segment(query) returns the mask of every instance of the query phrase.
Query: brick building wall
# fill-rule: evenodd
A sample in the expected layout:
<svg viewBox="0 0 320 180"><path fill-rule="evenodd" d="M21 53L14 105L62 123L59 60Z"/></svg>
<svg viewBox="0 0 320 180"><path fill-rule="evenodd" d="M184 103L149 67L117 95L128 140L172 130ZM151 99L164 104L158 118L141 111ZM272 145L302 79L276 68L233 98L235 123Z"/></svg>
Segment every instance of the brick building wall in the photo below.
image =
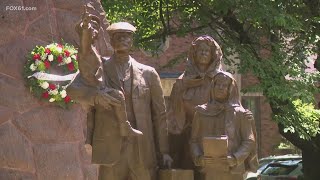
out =
<svg viewBox="0 0 320 180"><path fill-rule="evenodd" d="M189 35L185 37L180 37L172 36L169 41L169 47L164 53L160 53L158 57L154 57L148 56L144 53L138 49L134 49L132 53L132 55L135 59L141 63L154 67L159 73L168 72L183 72L186 62L186 60L190 46L191 42L196 37L192 35Z"/></svg>

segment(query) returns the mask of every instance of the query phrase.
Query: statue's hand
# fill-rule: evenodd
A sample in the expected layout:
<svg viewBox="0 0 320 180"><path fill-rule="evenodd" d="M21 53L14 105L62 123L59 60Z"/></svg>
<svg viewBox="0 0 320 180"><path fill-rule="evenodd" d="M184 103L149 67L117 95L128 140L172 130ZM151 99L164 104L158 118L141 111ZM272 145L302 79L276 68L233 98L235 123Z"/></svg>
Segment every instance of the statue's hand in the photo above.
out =
<svg viewBox="0 0 320 180"><path fill-rule="evenodd" d="M204 166L203 157L204 156L199 156L194 159L194 164L197 166L203 167Z"/></svg>
<svg viewBox="0 0 320 180"><path fill-rule="evenodd" d="M82 16L81 20L76 27L76 30L80 36L81 39L85 39L85 41L91 41L95 39L96 38L99 31L100 25L100 21L99 17L89 13L85 4L84 7L84 12Z"/></svg>
<svg viewBox="0 0 320 180"><path fill-rule="evenodd" d="M163 157L163 165L166 167L168 167L168 169L171 169L171 165L173 161L173 159L169 156L171 155L165 154L164 153L162 159Z"/></svg>
<svg viewBox="0 0 320 180"><path fill-rule="evenodd" d="M88 29L89 25L90 25L89 23L91 19L90 14L88 12L87 7L88 6L84 5L84 12L82 16L82 20L81 27L87 29Z"/></svg>
<svg viewBox="0 0 320 180"><path fill-rule="evenodd" d="M110 87L109 93L110 95L118 100L124 101L125 99L124 95L122 91L111 88Z"/></svg>
<svg viewBox="0 0 320 180"><path fill-rule="evenodd" d="M110 95L108 91L104 90L103 91L99 91L96 97L95 98L95 104L98 104L102 106L107 109L110 109L111 107L112 106L119 107L121 106L121 102L122 101L118 100Z"/></svg>
<svg viewBox="0 0 320 180"><path fill-rule="evenodd" d="M202 156L198 156L195 160L195 165L198 166L203 167L212 165L214 162L214 158L207 156L200 155Z"/></svg>
<svg viewBox="0 0 320 180"><path fill-rule="evenodd" d="M214 164L215 163L216 163L213 157L206 156L202 156L202 162L203 166L210 166Z"/></svg>
<svg viewBox="0 0 320 180"><path fill-rule="evenodd" d="M89 144L85 144L84 147L87 154L92 155L92 146Z"/></svg>
<svg viewBox="0 0 320 180"><path fill-rule="evenodd" d="M244 114L247 119L251 121L252 120L254 120L253 114L250 110L246 109L245 108L245 113Z"/></svg>
<svg viewBox="0 0 320 180"><path fill-rule="evenodd" d="M236 166L237 164L236 158L234 156L230 155L227 156L227 161L230 167Z"/></svg>

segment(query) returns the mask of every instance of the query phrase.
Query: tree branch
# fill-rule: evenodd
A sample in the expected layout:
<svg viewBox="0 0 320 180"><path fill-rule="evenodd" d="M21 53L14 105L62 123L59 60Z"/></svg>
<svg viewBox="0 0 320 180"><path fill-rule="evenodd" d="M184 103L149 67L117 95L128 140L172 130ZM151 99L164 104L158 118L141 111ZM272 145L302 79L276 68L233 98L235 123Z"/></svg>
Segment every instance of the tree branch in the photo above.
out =
<svg viewBox="0 0 320 180"><path fill-rule="evenodd" d="M164 30L163 35L166 35L167 33L167 27L163 14L163 8L162 10L163 6L163 2L164 1L160 0L159 5L159 17L160 19Z"/></svg>
<svg viewBox="0 0 320 180"><path fill-rule="evenodd" d="M165 34L163 30L163 32L160 32L156 34L154 34L148 37L140 39L140 42L143 42L148 41L154 39L160 38L164 36L164 35L174 35L178 33L179 31L179 29L174 29L176 30L170 30L172 31L168 32ZM189 33L197 31L208 27L205 25L201 25L203 26L199 26L197 27L191 28L187 31L185 31L185 33Z"/></svg>
<svg viewBox="0 0 320 180"><path fill-rule="evenodd" d="M310 151L311 151L317 147L313 144L315 142L308 141L303 139L299 137L298 133L291 133L289 132L285 133L284 130L284 125L283 125L279 123L278 124L279 133L288 140L294 145L296 146L303 151L307 150Z"/></svg>
<svg viewBox="0 0 320 180"><path fill-rule="evenodd" d="M170 32L170 22L169 7L169 0L166 0L166 11L167 25L167 32Z"/></svg>

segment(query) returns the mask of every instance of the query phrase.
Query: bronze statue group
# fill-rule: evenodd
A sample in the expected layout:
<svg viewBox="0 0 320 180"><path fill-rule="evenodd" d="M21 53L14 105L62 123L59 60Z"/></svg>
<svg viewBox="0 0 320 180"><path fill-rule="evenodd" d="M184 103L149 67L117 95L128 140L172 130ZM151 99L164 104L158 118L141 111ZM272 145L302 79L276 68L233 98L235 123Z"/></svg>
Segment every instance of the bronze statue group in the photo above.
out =
<svg viewBox="0 0 320 180"><path fill-rule="evenodd" d="M157 180L159 169L178 169L193 170L195 180L237 180L243 179L246 172L255 170L257 165L255 129L254 122L251 112L243 108L240 102L239 90L236 82L232 75L221 68L222 52L220 47L212 37L206 35L196 38L191 44L188 59L188 63L183 74L175 81L169 100L169 106L166 107L159 75L154 68L140 63L129 55L133 42L133 34L137 28L126 22L112 23L107 29L114 52L112 56L107 58L100 56L94 45L96 37L99 32L99 21L97 17L85 12L77 28L80 38L79 63L80 74L68 88L69 94L80 103L88 108L88 119L91 123L88 127L87 143L92 146L92 164L99 164L99 180ZM219 155L214 157L210 155L218 152L219 147L209 149L204 143L205 138L222 139L226 149Z"/></svg>

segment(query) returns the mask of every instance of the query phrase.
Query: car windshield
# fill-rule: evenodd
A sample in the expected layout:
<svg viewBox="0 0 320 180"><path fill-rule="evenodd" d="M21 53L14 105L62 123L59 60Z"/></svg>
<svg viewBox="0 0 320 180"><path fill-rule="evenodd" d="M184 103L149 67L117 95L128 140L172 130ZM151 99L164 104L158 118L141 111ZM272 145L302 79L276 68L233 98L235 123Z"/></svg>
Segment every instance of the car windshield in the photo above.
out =
<svg viewBox="0 0 320 180"><path fill-rule="evenodd" d="M287 175L291 173L293 171L298 167L298 164L302 161L280 161L278 162L269 164L267 167L261 174L274 176L277 175Z"/></svg>
<svg viewBox="0 0 320 180"><path fill-rule="evenodd" d="M269 166L263 173L263 174L268 175L286 175L288 174L296 168L298 166L291 166L282 165L278 166Z"/></svg>
<svg viewBox="0 0 320 180"><path fill-rule="evenodd" d="M271 156L260 159L258 169L258 171L260 171L264 170L269 163L280 161L291 160L300 160L303 158L299 155L293 155L289 154L287 155L275 156Z"/></svg>
<svg viewBox="0 0 320 180"><path fill-rule="evenodd" d="M279 171L278 173L285 173L286 171L290 171L290 167L286 167L285 165L296 165L298 164L298 167L290 172L290 175L297 176L295 175L303 174L302 171L302 163L298 163L302 161L302 156L297 154L286 154L288 155L270 156L259 159L259 165L257 171L258 172L249 172L247 175L247 180L251 180L256 179L259 174L263 176L277 176L277 171ZM280 165L273 165L273 167L269 166L270 164L274 164L276 163L280 163L284 164L285 167L276 167ZM262 174L260 173L264 171L267 173ZM272 175L272 174L276 174L276 175ZM268 171L265 170L269 169L268 170ZM284 175L279 175L282 176Z"/></svg>

